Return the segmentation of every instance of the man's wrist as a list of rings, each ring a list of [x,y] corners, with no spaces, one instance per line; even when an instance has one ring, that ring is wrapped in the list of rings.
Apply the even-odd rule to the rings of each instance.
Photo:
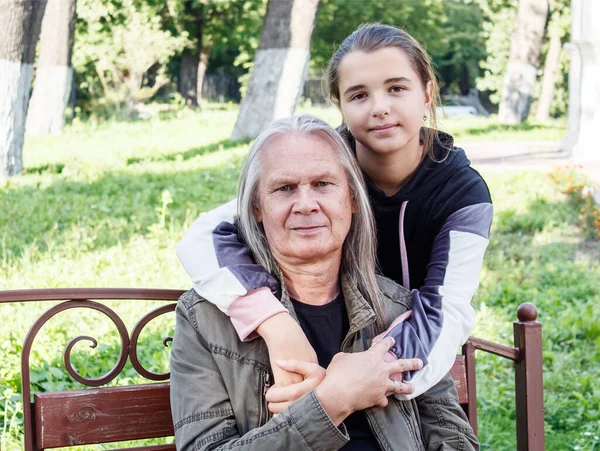
[[[327,384],[325,378],[315,389],[315,393],[321,404],[331,419],[333,423],[337,426],[345,420],[354,410],[344,401],[343,393],[337,393],[337,390]]]

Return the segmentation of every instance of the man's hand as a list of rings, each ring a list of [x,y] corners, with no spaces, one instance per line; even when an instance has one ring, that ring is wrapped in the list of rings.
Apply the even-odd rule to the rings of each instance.
[[[277,364],[277,360],[297,360],[305,362],[317,364],[318,363],[316,354],[298,323],[287,313],[279,313],[266,320],[258,327],[256,331],[265,341],[268,348],[270,361],[275,381],[275,385],[282,387],[303,382],[304,378],[302,374],[299,374],[282,367]]]
[[[324,408],[334,423],[338,425],[352,412],[372,407],[385,407],[388,403],[387,395],[397,393],[412,393],[412,385],[391,380],[390,376],[395,373],[401,373],[412,370],[419,370],[422,366],[422,361],[418,359],[406,359],[384,362],[384,356],[394,343],[393,338],[387,337],[364,352],[348,354],[343,352],[335,355],[326,371],[326,376],[322,383],[316,388],[316,393]]]
[[[298,399],[319,385],[325,377],[326,370],[317,364],[296,360],[288,360],[286,361],[276,361],[277,365],[288,373],[299,375],[304,379],[301,382],[281,387],[274,385],[266,392],[266,398],[269,410],[274,414],[278,414],[292,402]]]

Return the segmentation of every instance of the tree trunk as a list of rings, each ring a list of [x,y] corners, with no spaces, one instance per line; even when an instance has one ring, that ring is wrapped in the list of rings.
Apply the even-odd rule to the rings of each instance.
[[[46,0],[10,0],[1,4],[0,13],[0,179],[19,174],[22,170],[22,151],[30,89],[37,42],[39,38],[42,19],[46,5]]]
[[[202,90],[204,79],[206,72],[208,62],[212,48],[212,43],[203,45],[201,50],[197,72],[197,86],[196,90],[197,96],[197,104],[200,105],[202,101]]]
[[[201,51],[203,47],[204,17],[205,12],[203,3],[198,4],[190,1],[185,3],[185,11],[186,19],[189,24],[188,30],[193,38],[194,47],[185,49],[181,56],[181,62],[179,78],[179,92],[183,97],[187,105],[193,108],[198,106],[198,99],[199,95],[198,90],[198,72],[201,61]]]
[[[551,107],[554,95],[555,81],[555,75],[559,64],[562,45],[558,30],[556,28],[552,33],[544,67],[542,84],[542,88],[536,112],[536,120],[543,122],[548,121]]]
[[[74,38],[75,16],[75,0],[49,0],[43,19],[40,40],[40,53],[36,71],[33,95],[31,97],[26,129],[28,133],[41,135],[46,134],[58,134],[62,130],[65,112],[71,94],[73,75],[73,70],[71,66],[71,57]]]
[[[259,48],[255,57],[251,76],[246,94],[242,101],[239,114],[230,139],[255,138],[272,120],[292,115],[301,92],[308,66],[310,51],[310,44],[319,0],[269,0],[263,26]]]
[[[181,56],[181,62],[179,80],[179,91],[185,100],[187,106],[193,108],[198,105],[197,100],[198,69],[199,61],[199,56],[196,49],[185,49]]]
[[[523,122],[528,116],[532,97],[535,84],[540,53],[542,48],[549,8],[548,0],[520,0],[516,27],[513,32],[509,60],[506,70],[499,113],[499,122],[505,124],[517,124]]]

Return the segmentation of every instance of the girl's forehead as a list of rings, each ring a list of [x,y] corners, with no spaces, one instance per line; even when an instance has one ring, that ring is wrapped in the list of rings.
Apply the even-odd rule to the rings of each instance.
[[[368,80],[373,81],[383,81],[396,78],[405,78],[412,81],[418,80],[418,75],[415,71],[411,60],[407,53],[403,50],[396,47],[386,47],[372,52],[356,51],[350,52],[343,57],[340,63],[339,70],[339,79],[340,89],[342,85],[349,86],[357,83],[362,84]]]

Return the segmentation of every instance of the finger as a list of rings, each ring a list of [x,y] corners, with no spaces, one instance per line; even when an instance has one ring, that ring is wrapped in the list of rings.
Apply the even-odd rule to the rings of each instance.
[[[276,362],[279,367],[289,372],[296,373],[301,375],[305,378],[309,377],[321,368],[319,365],[311,362],[302,361],[302,360],[291,359],[289,360],[277,360]]]
[[[269,403],[268,405],[268,409],[272,414],[276,415],[280,413],[282,411],[289,406],[290,402],[284,402],[280,403]]]
[[[390,374],[395,373],[403,373],[407,371],[413,371],[420,370],[423,366],[423,362],[419,359],[400,359],[389,363],[388,369],[390,372]]]
[[[377,343],[370,348],[368,352],[373,352],[377,354],[382,358],[390,348],[394,346],[395,341],[393,337],[386,337],[386,338]]]
[[[394,380],[390,380],[390,387],[388,391],[388,395],[395,394],[409,394],[413,393],[414,389],[413,385],[409,383],[405,383],[400,381]]]
[[[268,389],[265,395],[265,399],[269,402],[284,402],[293,401],[300,398],[303,394],[309,391],[312,387],[311,382],[309,381],[304,381],[299,383],[281,387],[274,386]]]

